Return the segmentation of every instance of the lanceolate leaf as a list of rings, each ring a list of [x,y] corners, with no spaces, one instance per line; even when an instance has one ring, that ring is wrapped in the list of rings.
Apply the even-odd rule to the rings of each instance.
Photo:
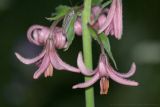
[[[100,44],[101,41],[99,39],[96,32],[93,28],[89,27],[90,35],[91,33],[92,38],[98,42]]]
[[[107,1],[102,4],[102,8],[104,8],[112,3],[112,0],[109,0]]]
[[[66,15],[65,16],[63,21],[62,26],[65,32],[66,33],[67,33],[72,20],[73,20],[75,13],[73,9],[72,11],[71,11]]]
[[[109,38],[103,33],[102,32],[99,36],[100,39],[104,47],[110,58],[113,62],[116,69],[117,69],[117,66],[114,58],[112,54],[110,45]]]
[[[110,45],[109,38],[105,35],[104,34],[104,33],[99,34],[101,35],[97,35],[96,31],[90,27],[89,28],[90,33],[92,37],[92,38],[98,42],[100,46],[101,45],[104,45],[102,46],[106,49],[105,50],[108,54],[108,55],[113,62],[115,67],[116,67],[117,70],[117,66],[114,58],[112,54]]]
[[[57,12],[53,13],[51,17],[46,19],[52,21],[54,20],[57,20],[62,17],[63,17],[67,14],[68,14],[69,11],[70,13],[71,7],[63,5],[59,5],[61,6],[56,7],[55,11]]]
[[[92,5],[100,5],[103,0],[92,0]]]
[[[70,19],[68,24],[66,26],[67,29],[65,29],[67,37],[67,41],[68,43],[66,48],[65,51],[68,50],[69,47],[72,43],[75,37],[74,26],[74,24],[77,18],[77,16],[75,13]]]

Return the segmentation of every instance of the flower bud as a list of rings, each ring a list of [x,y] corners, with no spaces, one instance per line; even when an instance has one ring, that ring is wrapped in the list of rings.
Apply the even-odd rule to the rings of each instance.
[[[77,36],[81,36],[82,34],[82,27],[80,18],[78,18],[76,22],[75,20],[74,28],[74,32],[75,32]]]

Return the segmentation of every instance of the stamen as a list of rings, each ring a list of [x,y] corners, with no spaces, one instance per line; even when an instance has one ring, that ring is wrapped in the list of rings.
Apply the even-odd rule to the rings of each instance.
[[[44,74],[45,77],[51,76],[49,77],[53,76],[53,68],[51,64],[50,64]]]
[[[107,95],[109,87],[109,82],[108,78],[104,77],[102,77],[100,81],[100,94],[103,95]]]

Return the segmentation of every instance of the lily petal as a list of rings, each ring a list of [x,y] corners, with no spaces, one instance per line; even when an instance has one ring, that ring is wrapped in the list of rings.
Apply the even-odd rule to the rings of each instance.
[[[132,86],[137,86],[140,84],[138,82],[130,80],[125,79],[120,77],[113,73],[111,69],[108,67],[106,67],[106,69],[108,73],[110,78],[118,83],[125,85]]]
[[[64,69],[72,72],[80,73],[80,70],[79,69],[68,64],[61,60],[61,59],[58,55],[57,53],[56,56],[58,58],[56,58],[60,65],[64,67]]]
[[[114,28],[115,36],[117,39],[120,39],[122,34],[122,1],[121,0],[117,0],[116,7],[115,15],[113,19]]]
[[[73,89],[80,88],[86,88],[94,84],[100,77],[99,73],[96,74],[89,80],[83,83],[78,83],[80,84],[75,85],[72,87]]]
[[[30,58],[32,59],[22,57],[21,55],[15,52],[16,57],[23,63],[29,65],[27,64],[32,64],[38,61],[39,60],[45,55],[46,51],[44,49],[39,55],[34,58]]]
[[[55,54],[55,52],[51,51],[49,54],[50,60],[55,69],[59,70],[63,70],[64,68],[65,67],[61,66],[57,60],[57,58]]]
[[[73,72],[79,73],[81,71],[79,69],[72,66],[62,61],[58,54],[57,53],[54,46],[53,45],[52,41],[50,41],[49,46],[50,46],[50,50],[49,54],[51,62],[56,69],[61,70],[67,70]]]
[[[120,77],[124,78],[128,78],[132,76],[134,73],[135,75],[136,67],[135,63],[132,63],[130,70],[126,73],[120,73],[116,71],[111,67],[110,67],[113,73]]]
[[[122,26],[123,22],[122,24],[122,0],[117,0],[117,5],[116,3],[117,6],[115,7],[117,7],[114,19],[114,27],[117,29],[113,31],[115,31],[115,37],[118,39],[120,39],[122,35],[123,24]]]
[[[83,53],[79,52],[77,60],[77,64],[79,69],[80,69],[80,71],[83,75],[90,76],[91,76],[96,73],[97,70],[92,71],[92,70],[87,69],[82,58],[82,54]]]
[[[48,56],[46,55],[45,55],[42,61],[42,63],[39,68],[34,74],[33,78],[36,79],[43,73],[45,72],[49,65],[50,61]]]
[[[100,76],[101,77],[106,76],[107,78],[108,75],[106,71],[106,68],[103,62],[101,61],[100,60],[99,64],[98,68],[99,66],[99,72],[98,72]]]
[[[116,1],[118,0],[113,0],[110,8],[108,12],[107,18],[105,22],[98,32],[98,34],[102,33],[109,25],[111,22],[114,16],[116,8]]]
[[[34,30],[38,30],[38,29],[42,30],[44,27],[40,25],[32,25],[27,32],[27,36],[29,41],[37,45],[41,45],[40,44],[38,41],[34,40],[33,35],[34,34],[32,34]]]

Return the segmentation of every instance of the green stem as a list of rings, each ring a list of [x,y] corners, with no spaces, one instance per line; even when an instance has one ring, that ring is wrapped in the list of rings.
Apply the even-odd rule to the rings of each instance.
[[[87,24],[88,26],[88,24],[90,20],[91,6],[91,1],[93,0],[84,0],[84,9],[82,13],[82,27],[83,31],[82,29],[83,33],[82,31],[83,37],[83,48],[84,60],[86,67],[89,67],[87,68],[91,69],[93,68],[92,65],[93,67],[92,62],[92,49],[91,38],[89,30]],[[85,92],[86,107],[93,107],[95,106],[94,101],[94,88],[92,87],[90,87],[86,89]],[[85,77],[85,81],[89,80],[91,78],[89,77]]]

